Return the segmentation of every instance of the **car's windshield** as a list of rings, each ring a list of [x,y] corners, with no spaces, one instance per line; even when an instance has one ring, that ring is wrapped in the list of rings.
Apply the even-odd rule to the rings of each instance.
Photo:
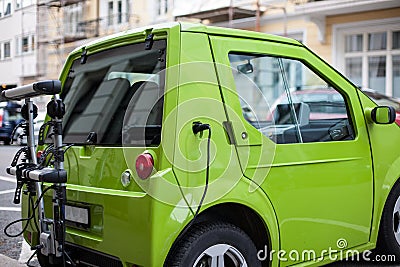
[[[145,145],[158,145],[160,141],[162,112],[163,106],[164,77],[161,71],[165,69],[165,60],[166,40],[154,41],[152,49],[146,51],[143,43],[135,44],[111,49],[88,56],[86,62],[82,64],[80,59],[75,60],[70,70],[61,96],[64,100],[66,107],[66,113],[64,119],[64,139],[66,143],[84,144],[90,133],[95,134],[96,138],[95,143],[106,145],[120,145],[123,139],[122,135],[123,125],[126,133],[138,131],[143,131],[145,136],[130,134],[131,138],[127,138],[128,145],[140,146]],[[124,116],[128,109],[128,112],[124,122]]]

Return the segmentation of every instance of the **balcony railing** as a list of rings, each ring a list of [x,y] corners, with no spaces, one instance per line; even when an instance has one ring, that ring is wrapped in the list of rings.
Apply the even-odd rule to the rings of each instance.
[[[39,0],[38,5],[41,6],[58,7],[68,6],[74,4],[76,4],[82,2],[82,0]]]
[[[106,22],[106,25],[102,25],[105,26],[117,26],[123,24],[129,23],[130,18],[130,14],[121,12],[122,13],[113,14],[109,16],[105,17],[102,18],[102,20]]]
[[[72,29],[68,29],[68,25],[66,25],[66,29],[64,33],[64,42],[66,43],[75,41],[83,39],[91,38],[99,36],[99,32],[100,22],[102,19],[98,18],[100,19],[87,20],[87,21],[78,22],[75,26],[73,25]]]

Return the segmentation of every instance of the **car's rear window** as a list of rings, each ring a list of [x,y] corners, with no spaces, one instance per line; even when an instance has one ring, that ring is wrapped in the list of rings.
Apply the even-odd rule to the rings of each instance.
[[[133,146],[156,146],[160,144],[163,107],[164,77],[166,46],[166,40],[159,40],[154,42],[152,49],[146,51],[143,43],[134,44],[111,49],[88,56],[86,62],[82,64],[80,58],[74,61],[70,70],[61,96],[66,104],[66,113],[64,117],[64,142],[78,144],[94,143],[100,145],[119,145],[123,144]]]

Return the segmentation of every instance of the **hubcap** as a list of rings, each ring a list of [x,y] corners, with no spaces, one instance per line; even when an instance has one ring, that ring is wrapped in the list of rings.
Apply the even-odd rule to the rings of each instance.
[[[241,253],[234,247],[230,245],[224,244],[218,244],[212,246],[208,248],[203,252],[200,255],[196,260],[193,267],[246,267],[248,266],[245,259]]]
[[[393,229],[396,240],[399,246],[400,244],[400,196],[399,196],[394,206],[393,215]]]

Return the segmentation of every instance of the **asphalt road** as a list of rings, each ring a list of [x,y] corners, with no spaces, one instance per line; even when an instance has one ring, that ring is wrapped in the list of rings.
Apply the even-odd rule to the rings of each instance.
[[[0,148],[0,230],[1,228],[0,237],[0,254],[3,254],[14,259],[19,259],[21,249],[22,239],[21,237],[11,238],[6,236],[3,230],[7,224],[20,218],[20,205],[13,204],[13,198],[16,185],[15,178],[7,174],[5,170],[7,166],[9,166],[15,153],[20,147],[14,146],[5,146],[1,145]],[[21,231],[21,223],[17,223],[12,227],[10,228],[10,232],[14,234]]]

